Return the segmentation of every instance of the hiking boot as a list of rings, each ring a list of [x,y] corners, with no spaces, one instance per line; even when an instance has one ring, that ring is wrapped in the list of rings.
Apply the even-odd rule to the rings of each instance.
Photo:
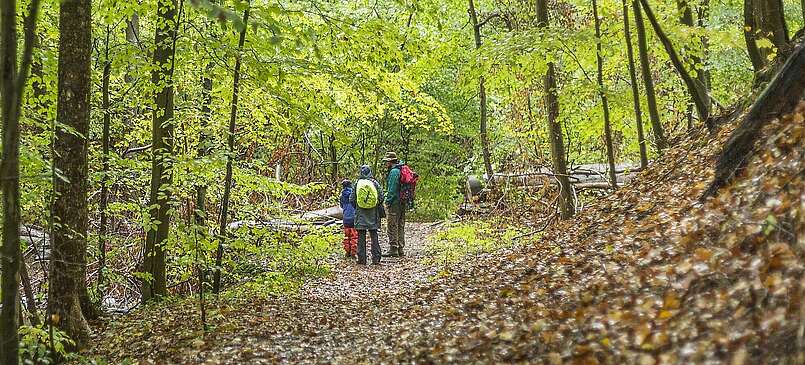
[[[384,257],[399,257],[401,256],[399,251],[396,249],[391,249],[386,253],[381,255]]]
[[[373,261],[372,264],[373,266],[378,265],[382,264],[381,263],[380,261]]]

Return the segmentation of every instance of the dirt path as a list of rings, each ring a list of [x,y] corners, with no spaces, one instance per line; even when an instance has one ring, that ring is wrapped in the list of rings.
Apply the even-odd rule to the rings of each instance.
[[[394,308],[402,308],[415,290],[435,274],[435,270],[422,262],[428,238],[434,231],[430,224],[409,223],[406,228],[406,256],[402,258],[384,258],[380,266],[362,266],[340,255],[332,258],[333,272],[327,277],[307,283],[298,296],[291,298],[254,299],[250,302],[234,305],[231,312],[226,313],[227,319],[205,338],[204,343],[196,348],[189,348],[176,359],[178,363],[195,364],[219,364],[338,363],[343,364],[366,363],[375,353],[393,351],[391,335],[405,330],[402,318],[404,314]],[[381,232],[381,247],[384,252],[388,250],[388,238]],[[244,310],[243,306],[250,306],[252,310]]]
[[[307,283],[302,290],[301,297],[305,299],[353,300],[390,295],[411,289],[434,274],[433,269],[421,264],[428,238],[433,232],[432,224],[408,223],[405,232],[406,238],[405,257],[399,258],[392,258],[384,257],[380,266],[369,265],[365,266],[357,265],[354,261],[340,256],[331,258],[332,272],[330,276]],[[389,248],[387,235],[383,232],[379,232],[381,248],[382,252],[387,252]]]

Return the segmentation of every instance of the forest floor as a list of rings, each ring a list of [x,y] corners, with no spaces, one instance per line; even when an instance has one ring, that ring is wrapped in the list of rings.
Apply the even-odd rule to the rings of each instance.
[[[715,160],[735,124],[725,125],[714,135],[702,130],[680,139],[627,186],[601,199],[574,218],[551,226],[540,236],[523,237],[515,246],[463,259],[445,271],[423,263],[430,226],[410,225],[408,257],[376,267],[360,267],[337,258],[330,277],[307,283],[298,295],[242,298],[210,304],[212,329],[204,334],[197,324],[197,312],[191,300],[135,312],[96,338],[93,353],[119,364],[124,357],[144,363],[221,364],[315,363],[526,363],[573,364],[621,363],[636,364],[715,363],[746,364],[773,363],[805,364],[805,185],[805,106],[803,102],[795,113],[765,126],[755,154],[734,182],[703,203],[698,199],[712,179]]]

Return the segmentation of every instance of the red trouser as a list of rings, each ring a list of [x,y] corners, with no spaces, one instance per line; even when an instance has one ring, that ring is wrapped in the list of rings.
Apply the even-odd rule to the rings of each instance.
[[[345,237],[343,241],[343,246],[346,253],[352,256],[356,256],[357,252],[358,233],[356,229],[351,227],[343,227]]]

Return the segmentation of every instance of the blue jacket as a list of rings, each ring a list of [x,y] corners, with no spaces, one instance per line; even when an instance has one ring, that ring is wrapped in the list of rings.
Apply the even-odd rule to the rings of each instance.
[[[343,211],[343,223],[345,227],[350,228],[354,227],[354,224],[356,209],[355,205],[350,201],[350,197],[353,192],[353,187],[347,187],[342,190],[340,198],[340,206]]]

